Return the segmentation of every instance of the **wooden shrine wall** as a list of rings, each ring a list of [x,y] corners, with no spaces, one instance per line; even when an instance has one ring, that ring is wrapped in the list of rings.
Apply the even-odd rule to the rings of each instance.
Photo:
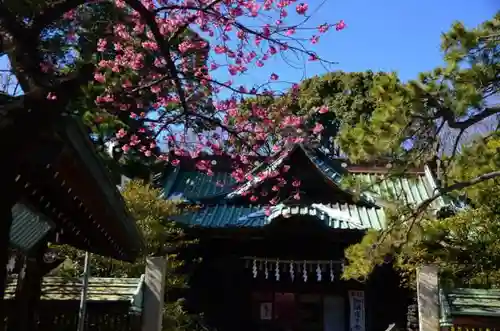
[[[460,330],[465,331],[473,330],[478,331],[496,331],[500,330],[500,317],[475,316],[457,316],[453,318],[453,327],[445,329],[446,328],[442,328],[442,331],[456,331]]]
[[[123,331],[141,331],[141,321],[139,315],[134,315],[129,313],[129,303],[105,302],[102,303],[90,302],[87,305],[87,321],[85,331],[114,331],[118,330]],[[39,303],[37,311],[37,329],[32,331],[77,331],[79,310],[79,302],[75,301],[48,301],[44,300]],[[12,316],[12,314],[16,314],[14,302],[9,300],[4,301],[7,312],[7,316]]]
[[[392,322],[403,328],[406,324],[406,315],[409,298],[405,290],[399,287],[400,281],[395,272],[388,266],[380,267],[367,283],[339,280],[337,273],[333,282],[329,279],[328,271],[324,270],[321,281],[317,280],[314,271],[309,273],[309,278],[305,283],[300,274],[292,281],[289,272],[281,271],[281,276],[278,282],[270,270],[267,280],[261,267],[256,278],[251,266],[243,257],[253,256],[285,259],[297,261],[309,260],[340,261],[349,242],[355,238],[352,233],[333,235],[295,235],[291,234],[255,236],[251,238],[234,237],[208,238],[201,239],[198,251],[202,256],[203,260],[192,277],[187,300],[189,309],[204,314],[208,326],[224,331],[242,330],[255,331],[255,326],[252,319],[252,292],[284,292],[330,294],[341,295],[345,300],[345,306],[349,307],[348,290],[363,290],[365,297],[365,331],[384,331]],[[346,331],[349,325],[348,320],[349,316],[346,316]]]

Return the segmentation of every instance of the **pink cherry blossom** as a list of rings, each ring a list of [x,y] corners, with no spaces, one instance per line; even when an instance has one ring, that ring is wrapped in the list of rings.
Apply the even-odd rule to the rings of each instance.
[[[102,83],[104,83],[106,79],[104,75],[101,73],[98,72],[94,74],[94,78],[97,82]]]
[[[329,110],[328,106],[324,105],[320,107],[318,111],[320,114],[324,114],[328,112],[329,112]]]
[[[327,24],[321,24],[318,28],[318,30],[320,33],[324,33],[328,31],[329,27],[329,25]]]
[[[52,92],[49,92],[47,95],[47,99],[50,100],[56,100],[57,98],[56,94]]]
[[[119,14],[97,41],[92,85],[96,87],[94,122],[96,126],[105,126],[114,118],[144,121],[140,126],[120,126],[113,138],[124,153],[162,160],[176,167],[187,157],[196,169],[212,177],[216,171],[216,165],[200,157],[206,154],[226,157],[231,160],[231,176],[240,185],[252,181],[269,182],[270,189],[257,191],[253,186],[244,192],[245,199],[253,202],[264,200],[271,206],[279,202],[280,190],[291,185],[297,189],[294,199],[301,199],[298,189],[301,184],[299,180],[293,180],[289,184],[285,178],[291,166],[283,165],[269,170],[251,173],[257,159],[267,164],[286,154],[289,144],[313,141],[324,128],[320,123],[310,126],[312,114],[298,115],[283,106],[266,107],[250,101],[255,96],[279,96],[283,93],[277,62],[301,51],[308,61],[326,61],[313,51],[322,35],[332,30],[342,31],[346,26],[343,20],[311,26],[311,22],[293,13],[304,16],[313,11],[314,2],[300,3],[295,0],[228,0],[212,2],[208,0],[144,0],[139,1],[111,0]],[[62,18],[69,27],[65,38],[69,45],[82,35],[76,28],[89,2],[65,13]],[[58,76],[58,65],[47,60],[39,65],[40,72],[53,76]],[[287,94],[296,98],[300,92],[300,85],[293,81]],[[240,76],[251,74],[253,69],[260,82],[246,82]],[[297,40],[310,40],[309,49],[297,49]],[[272,157],[261,159],[259,153],[262,148],[271,149]],[[321,115],[330,112],[326,105],[315,111]],[[48,93],[47,100],[57,100],[55,93]],[[271,66],[270,73],[259,68]],[[250,104],[241,107],[246,100]]]
[[[316,124],[313,129],[313,133],[318,134],[320,133],[324,130],[324,126],[320,123],[316,123]]]
[[[345,20],[340,20],[336,25],[336,31],[338,31],[343,30],[346,26],[345,22],[343,21]]]
[[[308,9],[308,4],[306,3],[301,3],[297,5],[296,8],[297,13],[301,15],[304,15]]]

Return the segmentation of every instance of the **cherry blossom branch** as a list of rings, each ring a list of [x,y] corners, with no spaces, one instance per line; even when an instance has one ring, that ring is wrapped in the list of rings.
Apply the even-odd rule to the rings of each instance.
[[[155,20],[155,16],[154,12],[149,11],[143,4],[136,0],[126,0],[127,4],[132,8],[137,11],[149,27],[159,46],[167,63],[168,68],[171,73],[173,79],[177,90],[182,107],[186,113],[189,109],[186,100],[184,91],[180,80],[178,74],[175,64],[172,60],[171,53],[171,47],[169,43],[162,35]]]

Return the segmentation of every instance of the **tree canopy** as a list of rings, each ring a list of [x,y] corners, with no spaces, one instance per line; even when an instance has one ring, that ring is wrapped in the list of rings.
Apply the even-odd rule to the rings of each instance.
[[[499,104],[500,70],[500,12],[494,18],[473,29],[466,29],[462,23],[456,23],[442,38],[442,48],[446,65],[420,75],[418,79],[404,83],[399,81],[396,74],[380,76],[370,93],[375,105],[370,116],[361,119],[351,128],[340,131],[338,139],[352,160],[373,160],[389,154],[399,169],[409,166],[431,164],[437,178],[438,188],[432,197],[417,206],[399,205],[393,212],[386,230],[380,232],[370,231],[360,244],[350,247],[347,252],[349,262],[345,277],[362,279],[368,276],[375,266],[389,261],[410,277],[417,266],[427,263],[437,263],[448,280],[481,284],[499,284],[498,272],[500,252],[497,239],[499,235],[498,220],[499,205],[495,195],[499,190],[500,161],[499,154],[500,141],[498,128],[500,108]],[[432,204],[439,199],[443,199],[446,205],[437,214],[432,212]]]
[[[360,121],[370,117],[376,106],[376,101],[371,92],[376,82],[382,77],[391,75],[383,72],[348,72],[336,71],[319,76],[315,76],[301,82],[285,94],[277,97],[271,96],[261,96],[248,99],[241,106],[239,110],[243,113],[250,111],[256,105],[263,107],[274,108],[279,110],[286,109],[286,111],[277,111],[272,113],[276,116],[275,121],[286,121],[290,115],[300,118],[306,118],[302,125],[311,129],[318,135],[308,136],[309,131],[305,131],[306,138],[320,144],[329,151],[331,155],[339,156],[345,154],[341,151],[349,146],[343,146],[344,142],[337,139],[340,132],[347,132]],[[277,134],[270,144],[276,143],[283,135]]]

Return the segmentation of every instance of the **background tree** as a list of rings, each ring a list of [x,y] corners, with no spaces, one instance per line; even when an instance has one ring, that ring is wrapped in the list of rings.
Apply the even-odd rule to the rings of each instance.
[[[388,228],[381,232],[370,231],[365,237],[363,242],[348,249],[347,254],[349,261],[345,276],[351,278],[365,278],[377,264],[392,261],[396,267],[412,276],[416,267],[424,263],[437,263],[449,280],[498,284],[499,248],[497,241],[498,235],[498,203],[495,197],[499,189],[500,162],[498,129],[500,73],[500,12],[491,20],[474,29],[468,30],[460,23],[455,23],[450,31],[443,35],[442,47],[446,65],[420,75],[418,80],[401,83],[395,74],[379,78],[371,92],[376,105],[370,117],[359,121],[351,130],[342,130],[338,139],[352,160],[374,160],[389,153],[400,170],[410,165],[420,166],[426,163],[434,165],[439,187],[432,197],[416,207],[400,204],[390,212]],[[436,215],[435,203],[442,198],[448,206]]]
[[[127,263],[96,255],[91,255],[91,277],[140,277],[145,271],[145,259],[150,256],[168,256],[168,263],[165,292],[169,300],[165,305],[164,324],[165,330],[175,330],[196,329],[196,323],[200,320],[195,316],[188,314],[183,307],[183,298],[178,296],[187,285],[187,275],[184,271],[187,262],[177,256],[186,247],[194,242],[186,239],[183,232],[170,218],[180,212],[175,202],[165,200],[160,198],[160,191],[138,181],[130,181],[122,191],[127,207],[136,221],[145,239],[146,247],[140,258],[134,263]],[[72,247],[64,245],[56,247],[59,255],[66,257],[66,261],[52,273],[58,275],[68,277],[78,277],[82,276],[85,253]]]
[[[348,72],[337,71],[309,78],[294,86],[286,94],[277,97],[271,96],[263,96],[247,99],[240,107],[241,113],[248,113],[264,107],[287,111],[272,111],[275,116],[274,121],[278,122],[289,121],[290,116],[308,119],[302,123],[306,129],[305,133],[311,138],[310,132],[315,132],[314,139],[333,156],[339,156],[343,155],[342,149],[345,149],[336,138],[341,130],[347,131],[361,121],[370,117],[376,106],[376,101],[371,92],[375,84],[380,78],[390,75],[383,72]],[[284,132],[280,131],[271,137],[267,137],[270,147],[283,139]],[[267,153],[272,153],[269,148]]]

